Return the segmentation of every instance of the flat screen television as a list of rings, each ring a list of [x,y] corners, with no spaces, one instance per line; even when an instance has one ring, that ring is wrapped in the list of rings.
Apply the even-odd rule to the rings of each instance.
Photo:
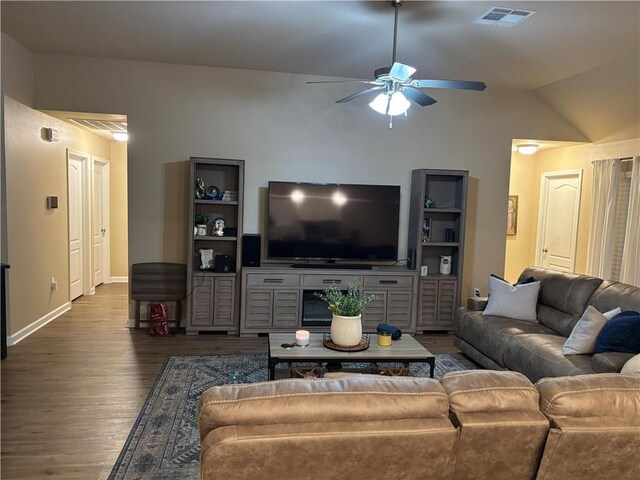
[[[400,187],[384,185],[322,184],[271,181],[268,186],[267,259],[280,259],[382,261],[397,261],[398,248]]]

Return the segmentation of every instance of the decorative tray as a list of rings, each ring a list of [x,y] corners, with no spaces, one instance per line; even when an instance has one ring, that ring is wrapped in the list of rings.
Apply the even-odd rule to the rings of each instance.
[[[354,346],[347,347],[338,345],[334,343],[328,333],[323,333],[323,345],[327,348],[337,351],[348,352],[356,352],[363,351],[368,349],[370,345],[370,336],[366,334],[362,336],[362,338],[359,344]]]

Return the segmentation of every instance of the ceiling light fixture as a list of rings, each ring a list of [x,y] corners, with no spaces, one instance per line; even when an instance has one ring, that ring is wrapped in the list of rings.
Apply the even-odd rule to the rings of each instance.
[[[535,144],[525,144],[521,145],[517,145],[516,147],[519,153],[526,155],[530,155],[536,153],[539,147],[539,145]]]
[[[403,114],[405,114],[410,106],[410,102],[405,97],[402,92],[397,91],[390,94],[384,93],[379,94],[369,105],[372,109],[381,114],[392,116]]]
[[[126,132],[118,131],[114,131],[112,132],[111,132],[113,139],[120,142],[124,142],[128,141],[128,133]]]
[[[412,77],[418,71],[414,67],[396,62],[396,52],[398,32],[398,9],[403,4],[402,0],[391,0],[390,4],[394,9],[393,45],[392,50],[392,66],[379,68],[374,71],[375,80],[344,80],[312,81],[306,83],[356,83],[370,85],[370,87],[336,101],[336,103],[345,103],[361,97],[376,94],[376,98],[368,105],[377,112],[384,115],[389,116],[389,128],[393,127],[393,117],[406,113],[412,101],[422,107],[436,104],[435,99],[420,90],[425,88],[434,89],[457,89],[481,91],[486,88],[485,82],[473,81],[425,79],[419,80]]]

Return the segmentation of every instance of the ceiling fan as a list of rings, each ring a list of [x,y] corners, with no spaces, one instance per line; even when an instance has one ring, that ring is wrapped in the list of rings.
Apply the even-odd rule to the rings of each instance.
[[[391,6],[395,9],[392,66],[379,68],[374,71],[375,80],[316,81],[306,82],[310,84],[321,83],[362,83],[374,86],[340,99],[335,103],[343,103],[378,92],[374,100],[369,103],[370,107],[381,114],[389,116],[389,129],[393,126],[393,116],[405,114],[411,104],[410,100],[421,106],[427,106],[436,103],[435,99],[421,91],[420,88],[433,88],[458,89],[482,91],[486,88],[485,82],[473,81],[424,79],[420,81],[411,77],[417,70],[413,67],[396,62],[396,52],[398,21],[398,9],[402,4],[402,0],[391,0]]]

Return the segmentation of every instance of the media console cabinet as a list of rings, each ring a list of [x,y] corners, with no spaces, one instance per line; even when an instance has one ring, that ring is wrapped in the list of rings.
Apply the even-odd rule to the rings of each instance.
[[[379,323],[386,323],[397,327],[407,333],[415,333],[418,287],[418,273],[405,267],[375,267],[369,270],[331,268],[327,269],[292,268],[288,265],[268,265],[260,268],[242,268],[242,291],[240,327],[240,336],[248,336],[260,333],[281,332],[292,332],[296,329],[303,328],[312,332],[329,331],[330,314],[325,303],[319,300],[314,294],[336,284],[338,288],[346,290],[350,282],[356,281],[360,283],[365,294],[372,294],[376,296],[376,300],[367,306],[363,313],[363,332],[374,332]]]

